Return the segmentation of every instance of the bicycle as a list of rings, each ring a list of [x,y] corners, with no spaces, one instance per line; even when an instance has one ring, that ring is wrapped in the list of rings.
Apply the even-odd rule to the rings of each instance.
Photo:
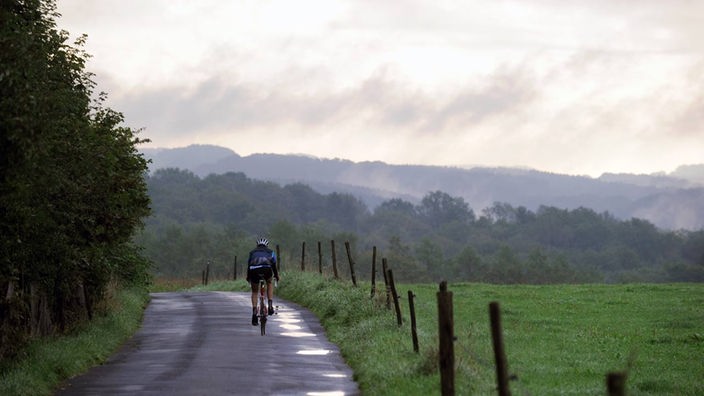
[[[258,305],[256,310],[260,325],[261,335],[264,336],[265,334],[266,323],[268,315],[268,311],[267,306],[265,303],[266,285],[266,281],[263,275],[260,275],[259,286],[259,294]]]

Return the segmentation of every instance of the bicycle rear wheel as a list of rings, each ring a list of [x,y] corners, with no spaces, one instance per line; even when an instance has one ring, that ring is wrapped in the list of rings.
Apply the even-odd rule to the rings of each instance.
[[[263,336],[265,335],[265,331],[267,318],[267,310],[265,305],[263,299],[260,299],[260,311],[259,309],[260,323],[261,335]]]

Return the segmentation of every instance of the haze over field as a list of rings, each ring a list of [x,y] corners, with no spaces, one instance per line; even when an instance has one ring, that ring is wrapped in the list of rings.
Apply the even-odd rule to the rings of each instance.
[[[195,143],[221,145],[244,155],[260,152],[295,153],[357,161],[376,160],[394,164],[517,166],[564,174],[599,176],[604,173],[634,173],[673,172],[678,165],[702,163],[704,151],[704,44],[703,3],[680,0],[631,2],[598,0],[554,1],[406,1],[384,2],[352,1],[208,1],[64,0],[59,2],[59,25],[75,35],[88,34],[87,51],[94,55],[87,68],[97,74],[98,89],[110,92],[109,105],[124,113],[128,126],[146,128],[142,135],[152,140],[151,147],[180,147]]]
[[[142,149],[144,155],[151,160],[150,169],[171,168],[186,169],[202,177],[230,172],[241,172],[254,179],[268,180],[283,184],[304,183],[323,193],[345,192],[361,199],[372,209],[391,197],[418,202],[430,191],[442,191],[465,200],[477,212],[500,202],[536,210],[541,206],[551,206],[575,209],[583,206],[600,212],[608,212],[622,219],[639,218],[648,220],[661,228],[698,230],[704,228],[704,164],[683,166],[668,174],[641,175],[625,174],[606,174],[598,178],[565,175],[512,168],[465,168],[411,165],[391,165],[381,162],[357,162],[289,155],[261,154],[242,156],[226,148],[215,146],[193,145],[184,148],[164,149]]]

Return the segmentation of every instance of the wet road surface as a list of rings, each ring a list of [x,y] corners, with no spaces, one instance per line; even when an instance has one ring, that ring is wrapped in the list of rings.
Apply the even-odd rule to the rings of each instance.
[[[360,393],[352,377],[352,372],[342,359],[336,346],[327,341],[316,316],[296,304],[275,299],[278,313],[268,318],[266,335],[261,337],[259,327],[251,326],[251,303],[249,293],[225,292],[189,292],[185,293],[154,293],[146,310],[142,327],[123,347],[104,364],[63,384],[57,395],[309,395],[355,395]]]

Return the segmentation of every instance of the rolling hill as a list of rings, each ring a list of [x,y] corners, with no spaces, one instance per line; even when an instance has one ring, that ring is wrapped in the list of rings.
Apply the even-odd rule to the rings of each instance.
[[[393,165],[380,162],[355,162],[339,159],[324,159],[300,155],[258,154],[242,156],[227,148],[205,145],[195,145],[182,148],[164,149],[142,149],[144,156],[151,160],[150,171],[170,167],[189,170],[201,177],[212,173],[241,172],[252,178],[287,184],[297,182],[307,184],[322,193],[339,192],[349,193],[360,198],[371,208],[388,199],[399,198],[415,203],[429,192],[439,190],[463,199],[478,213],[495,202],[504,202],[534,210],[542,205],[568,209],[584,207],[600,212],[608,212],[620,219],[641,218],[649,221],[661,228],[696,230],[704,228],[704,164],[682,166],[670,174],[659,173],[650,175],[606,174],[596,178],[558,174],[526,169],[477,167],[468,169],[452,167],[413,165]]]

